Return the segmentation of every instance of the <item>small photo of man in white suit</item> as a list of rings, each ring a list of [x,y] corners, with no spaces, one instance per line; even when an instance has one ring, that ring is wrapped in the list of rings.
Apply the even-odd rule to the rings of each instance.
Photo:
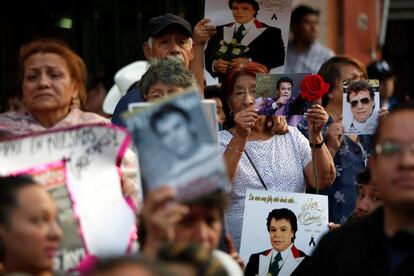
[[[252,254],[249,259],[245,271],[245,276],[266,275],[266,276],[270,275],[274,276],[279,275],[295,275],[300,273],[300,269],[304,267],[304,260],[306,260],[308,256],[303,252],[295,247],[294,242],[298,228],[296,215],[289,209],[285,208],[274,209],[268,214],[266,226],[269,233],[269,237],[272,248],[258,253]]]

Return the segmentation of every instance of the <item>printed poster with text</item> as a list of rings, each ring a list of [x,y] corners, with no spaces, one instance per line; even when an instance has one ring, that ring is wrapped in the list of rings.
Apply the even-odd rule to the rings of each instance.
[[[241,258],[247,263],[251,255],[274,248],[276,250],[280,247],[284,247],[281,243],[286,242],[286,246],[290,246],[291,241],[282,237],[278,237],[271,243],[271,234],[267,228],[267,221],[268,215],[273,221],[275,217],[282,218],[290,217],[287,220],[292,227],[293,220],[296,220],[297,228],[293,245],[299,250],[309,256],[312,252],[320,239],[328,230],[328,196],[302,193],[292,193],[264,191],[253,190],[249,189],[246,193],[240,252]]]

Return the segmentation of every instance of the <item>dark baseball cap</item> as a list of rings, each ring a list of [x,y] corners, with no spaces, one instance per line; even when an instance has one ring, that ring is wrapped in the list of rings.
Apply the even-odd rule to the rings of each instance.
[[[367,66],[367,70],[368,76],[369,78],[374,79],[384,80],[390,77],[394,76],[394,73],[390,65],[389,65],[387,61],[383,60],[379,61],[377,61],[373,62]]]
[[[155,36],[161,32],[162,30],[171,25],[176,25],[180,27],[184,32],[186,34],[191,37],[192,37],[192,27],[190,23],[182,17],[169,13],[166,14],[161,16],[151,18],[148,23],[145,33],[145,40],[147,41],[149,37],[151,37]]]

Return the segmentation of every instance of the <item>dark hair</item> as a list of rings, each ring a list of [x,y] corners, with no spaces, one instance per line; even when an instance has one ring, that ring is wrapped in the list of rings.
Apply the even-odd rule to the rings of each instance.
[[[295,239],[295,235],[298,229],[297,224],[297,219],[295,214],[289,209],[285,208],[280,208],[282,209],[273,209],[269,214],[267,218],[266,227],[267,225],[267,229],[270,233],[270,227],[272,218],[273,219],[277,220],[286,219],[290,224],[294,235],[292,239],[293,243]]]
[[[221,98],[223,105],[223,110],[226,116],[226,121],[225,128],[230,128],[234,126],[234,120],[233,116],[231,116],[230,112],[230,108],[228,105],[228,100],[232,94],[235,82],[237,78],[243,75],[249,75],[255,78],[257,73],[261,73],[265,74],[269,73],[267,67],[259,63],[255,62],[248,62],[243,64],[236,66],[231,67],[229,71],[227,72],[225,77],[222,83],[221,90],[222,88]]]
[[[409,111],[414,112],[414,102],[412,101],[405,103],[401,103],[397,105],[385,116],[383,116],[379,117],[377,127],[372,137],[372,147],[373,145],[372,151],[372,155],[375,155],[376,153],[375,149],[378,143],[383,126],[385,122],[386,121],[395,114],[400,112]]]
[[[369,91],[370,97],[372,99],[374,99],[375,95],[375,94],[372,88],[369,83],[365,80],[357,80],[359,81],[354,81],[349,84],[348,83],[347,92],[347,99],[346,97],[348,104],[350,101],[350,96],[351,92],[353,92],[357,93],[363,90],[365,90]]]
[[[367,65],[367,72],[370,79],[377,79],[381,81],[391,77],[395,75],[392,68],[387,61],[383,60],[379,61],[376,61],[371,63]]]
[[[179,107],[175,105],[170,104],[166,104],[160,109],[152,114],[150,120],[150,126],[152,130],[158,134],[159,134],[158,128],[157,127],[157,123],[170,115],[170,114],[175,113],[180,115],[188,122],[192,121],[189,115],[186,111]]]
[[[341,78],[341,67],[344,65],[350,65],[354,66],[359,69],[362,73],[364,78],[368,78],[365,66],[357,60],[351,57],[342,55],[344,56],[335,56],[331,58],[324,63],[319,70],[318,74],[322,77],[325,82],[329,84],[329,93],[325,94],[322,98],[322,103],[323,107],[327,106],[329,102],[328,94],[333,92],[337,88],[337,84],[342,86],[342,83],[337,83]]]
[[[221,86],[217,84],[213,85],[209,85],[205,86],[204,93],[205,98],[207,99],[216,98],[220,98],[221,100]]]
[[[308,15],[314,15],[319,16],[319,10],[318,10],[306,5],[299,5],[292,11],[291,18],[291,26],[295,25],[300,23],[303,18],[304,17]]]
[[[195,275],[206,276],[222,276],[229,275],[221,263],[212,253],[212,251],[198,244],[193,244],[185,242],[176,242],[167,244],[161,247],[158,252],[158,259],[166,264],[171,263],[180,263],[191,267],[195,270]]]
[[[219,212],[222,218],[224,218],[223,217],[228,205],[228,197],[226,193],[221,191],[217,191],[209,194],[200,198],[195,199],[194,201],[189,202],[185,203],[191,208],[191,206],[200,206],[206,209],[217,209]]]
[[[282,82],[288,83],[292,84],[291,85],[293,89],[293,81],[290,77],[284,76],[280,78],[277,82],[276,86],[277,90],[279,89]]]
[[[17,199],[16,195],[20,189],[25,187],[34,185],[38,185],[32,177],[28,175],[18,175],[15,176],[0,177],[0,224],[6,224],[9,222],[9,218],[10,212],[13,208],[17,207]]]
[[[260,8],[259,9],[259,4],[254,0],[229,0],[228,5],[231,10],[234,2],[239,3],[246,3],[251,5],[255,11],[254,17],[256,17],[258,12]]]
[[[358,185],[366,185],[370,182],[371,178],[371,172],[368,166],[366,167],[358,173],[356,180]]]
[[[59,40],[53,39],[38,39],[28,43],[24,45],[20,48],[19,59],[19,82],[22,87],[24,71],[24,65],[25,61],[33,55],[39,53],[52,53],[57,55],[64,59],[69,70],[71,78],[71,80],[78,84],[79,91],[78,96],[82,107],[85,105],[87,96],[86,91],[87,71],[86,66],[84,62],[66,43]]]
[[[6,226],[10,223],[10,214],[13,209],[17,207],[17,194],[20,189],[30,186],[34,185],[38,185],[30,176],[26,175],[17,175],[19,176],[14,176],[0,177],[0,224]],[[0,263],[4,260],[6,252],[3,245],[3,241],[0,240]]]

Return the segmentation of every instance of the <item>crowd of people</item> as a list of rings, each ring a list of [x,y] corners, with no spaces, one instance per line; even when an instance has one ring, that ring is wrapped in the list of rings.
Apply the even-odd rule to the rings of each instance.
[[[414,275],[414,104],[395,104],[390,80],[395,80],[389,66],[385,61],[366,66],[353,57],[335,54],[317,42],[319,11],[307,6],[299,6],[292,13],[291,29],[293,36],[286,49],[286,73],[317,73],[329,87],[327,93],[307,109],[297,126],[290,126],[283,114],[259,115],[255,107],[256,91],[256,74],[267,74],[274,64],[259,63],[267,60],[254,56],[228,61],[217,59],[204,51],[225,28],[232,28],[235,35],[240,25],[263,26],[257,22],[257,0],[229,0],[229,6],[238,22],[216,28],[209,23],[209,19],[202,19],[193,27],[183,17],[167,14],[150,19],[146,29],[143,50],[148,63],[144,74],[138,74],[116,106],[113,113],[106,116],[84,111],[87,103],[87,70],[82,58],[62,42],[54,39],[37,39],[22,46],[19,55],[19,70],[22,108],[0,114],[0,141],[8,141],[17,135],[27,135],[88,124],[114,124],[125,128],[121,115],[131,103],[156,101],[195,86],[199,88],[201,98],[215,99],[219,126],[217,151],[223,158],[229,181],[229,189],[208,194],[195,201],[181,202],[176,200],[176,191],[166,184],[142,195],[142,188],[137,181],[137,152],[132,146],[127,149],[120,164],[121,185],[124,198],[132,198],[136,212],[137,250],[107,259],[89,255],[77,268],[76,273],[89,275]],[[29,175],[11,176],[1,175],[0,180],[0,275],[18,273],[33,275],[53,275],[53,262],[62,233],[57,221],[57,209],[50,195]],[[328,197],[330,230],[320,241],[312,254],[307,255],[294,245],[298,222],[296,216],[288,209],[274,209],[268,214],[266,226],[272,248],[261,252],[253,252],[245,263],[239,256],[246,194],[248,189],[276,192],[311,193],[318,192]],[[191,118],[177,109],[167,110],[168,105],[151,118],[153,130],[168,147],[180,157],[201,151],[198,134],[191,131]],[[374,76],[379,79],[382,109],[377,118],[378,124],[373,135],[344,134],[342,111],[344,98],[343,81],[360,80],[351,86],[345,99],[355,111],[354,125],[371,116],[374,103],[372,92],[364,80]],[[290,100],[293,81],[286,77],[277,82],[277,104],[283,105]],[[209,59],[207,70],[220,75],[221,84],[209,87],[204,84],[204,58]],[[280,46],[274,53],[285,56],[285,48]],[[251,16],[242,20],[243,7]],[[174,116],[166,117],[165,112],[172,112]]]

